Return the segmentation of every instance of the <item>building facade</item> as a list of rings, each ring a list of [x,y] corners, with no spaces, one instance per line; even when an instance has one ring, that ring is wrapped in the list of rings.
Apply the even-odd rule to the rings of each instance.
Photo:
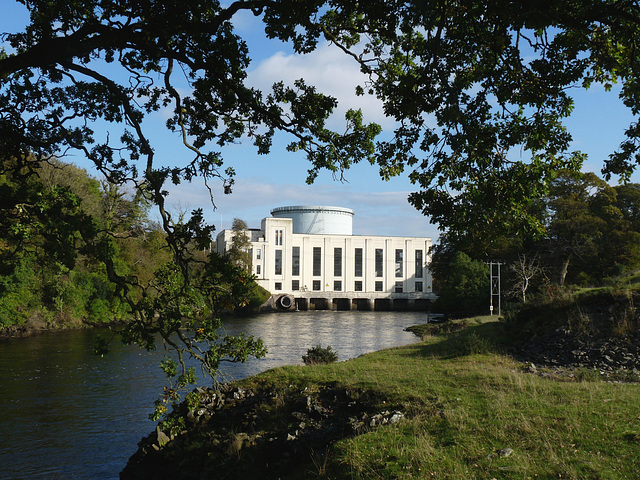
[[[316,299],[316,308],[324,298],[325,308],[333,308],[332,302],[346,299],[351,302],[346,308],[374,309],[376,299],[396,300],[396,306],[406,303],[407,307],[423,306],[425,301],[435,298],[432,293],[432,278],[429,270],[431,239],[427,237],[377,236],[352,235],[353,210],[337,207],[313,206],[278,207],[271,212],[272,217],[263,218],[260,229],[251,229],[245,233],[251,238],[252,271],[259,284],[274,295],[287,294],[294,297],[298,306],[305,307],[305,301],[300,299]],[[217,236],[216,247],[218,253],[225,254],[233,237],[233,231],[225,230]]]

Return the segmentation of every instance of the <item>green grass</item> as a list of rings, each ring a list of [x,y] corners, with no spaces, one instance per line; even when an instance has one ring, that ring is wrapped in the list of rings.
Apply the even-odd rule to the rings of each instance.
[[[421,343],[377,352],[344,362],[314,367],[293,366],[271,370],[244,382],[287,386],[294,385],[312,387],[334,382],[349,387],[374,390],[390,403],[406,405],[407,419],[395,425],[387,425],[335,443],[324,452],[314,454],[304,473],[297,472],[294,476],[306,478],[346,478],[367,479],[386,478],[487,479],[563,478],[582,479],[637,479],[640,469],[640,384],[606,383],[586,375],[577,375],[574,381],[545,378],[525,372],[520,364],[501,354],[502,328],[495,317],[467,320],[463,330],[429,336]],[[504,456],[505,449],[513,452]]]

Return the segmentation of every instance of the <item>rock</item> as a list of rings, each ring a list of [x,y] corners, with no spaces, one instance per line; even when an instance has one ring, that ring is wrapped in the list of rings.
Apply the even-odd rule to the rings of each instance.
[[[507,448],[501,449],[498,453],[499,456],[503,458],[509,457],[513,453],[513,449],[512,449],[508,447]]]
[[[246,394],[245,390],[241,388],[238,388],[234,393],[234,399],[238,400],[243,399],[245,398],[245,394]]]
[[[188,421],[192,423],[195,423],[197,420],[193,411],[191,410],[189,410],[186,416]]]
[[[398,423],[405,418],[403,413],[395,411],[389,420],[390,425],[391,424],[395,424]]]
[[[169,443],[171,439],[158,427],[156,428],[157,436],[157,443],[160,448],[164,447],[165,445]]]

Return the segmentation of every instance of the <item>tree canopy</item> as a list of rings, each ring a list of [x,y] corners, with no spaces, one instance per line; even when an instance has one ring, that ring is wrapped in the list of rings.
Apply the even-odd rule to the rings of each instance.
[[[217,176],[230,180],[232,167],[225,171],[222,152],[214,150],[247,135],[262,154],[269,151],[274,131],[292,134],[290,150],[304,150],[311,162],[309,181],[324,167],[336,172],[363,159],[378,163],[385,179],[407,168],[418,189],[409,201],[449,232],[462,232],[470,223],[488,228],[539,229],[538,218],[530,213],[532,201],[544,194],[557,169],[579,169],[582,157],[567,152],[571,138],[562,121],[573,111],[572,87],[620,84],[620,98],[635,116],[639,112],[638,51],[640,8],[633,0],[560,1],[516,5],[511,2],[466,0],[455,2],[429,1],[236,1],[225,5],[217,1],[133,1],[73,0],[63,3],[40,0],[24,2],[32,18],[25,32],[4,35],[12,50],[0,57],[2,150],[22,159],[30,151],[39,159],[79,149],[113,179],[131,178],[144,182],[158,204],[163,206],[163,182]],[[293,87],[279,83],[268,93],[246,86],[246,71],[251,56],[244,40],[234,33],[233,18],[245,10],[262,19],[266,36],[291,43],[297,53],[308,53],[327,40],[357,61],[368,78],[357,93],[381,98],[386,114],[398,122],[391,138],[373,144],[378,127],[363,124],[359,113],[349,111],[347,132],[340,135],[325,128],[325,120],[337,103],[300,79]],[[184,166],[158,166],[141,122],[146,114],[167,107],[173,113],[166,126],[184,138],[192,160]],[[637,162],[639,127],[634,122],[626,132],[627,140],[607,160],[604,173],[629,177]],[[91,121],[99,120],[126,126],[119,134],[97,139]],[[189,94],[177,87],[185,77]],[[106,67],[116,65],[121,69],[116,76]]]

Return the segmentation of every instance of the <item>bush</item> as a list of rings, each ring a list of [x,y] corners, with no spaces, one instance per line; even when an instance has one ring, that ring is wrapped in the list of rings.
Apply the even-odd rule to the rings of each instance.
[[[248,294],[248,304],[244,309],[240,309],[238,313],[242,313],[253,314],[259,311],[260,306],[266,302],[269,298],[271,296],[270,292],[254,282],[254,284]]]
[[[320,344],[314,347],[307,350],[307,354],[302,356],[302,359],[305,365],[309,365],[326,364],[336,362],[338,359],[338,354],[334,351],[333,351],[331,346],[323,347]]]
[[[455,348],[458,354],[462,355],[487,354],[495,351],[495,347],[490,340],[473,332],[471,332],[458,338],[455,344]]]

